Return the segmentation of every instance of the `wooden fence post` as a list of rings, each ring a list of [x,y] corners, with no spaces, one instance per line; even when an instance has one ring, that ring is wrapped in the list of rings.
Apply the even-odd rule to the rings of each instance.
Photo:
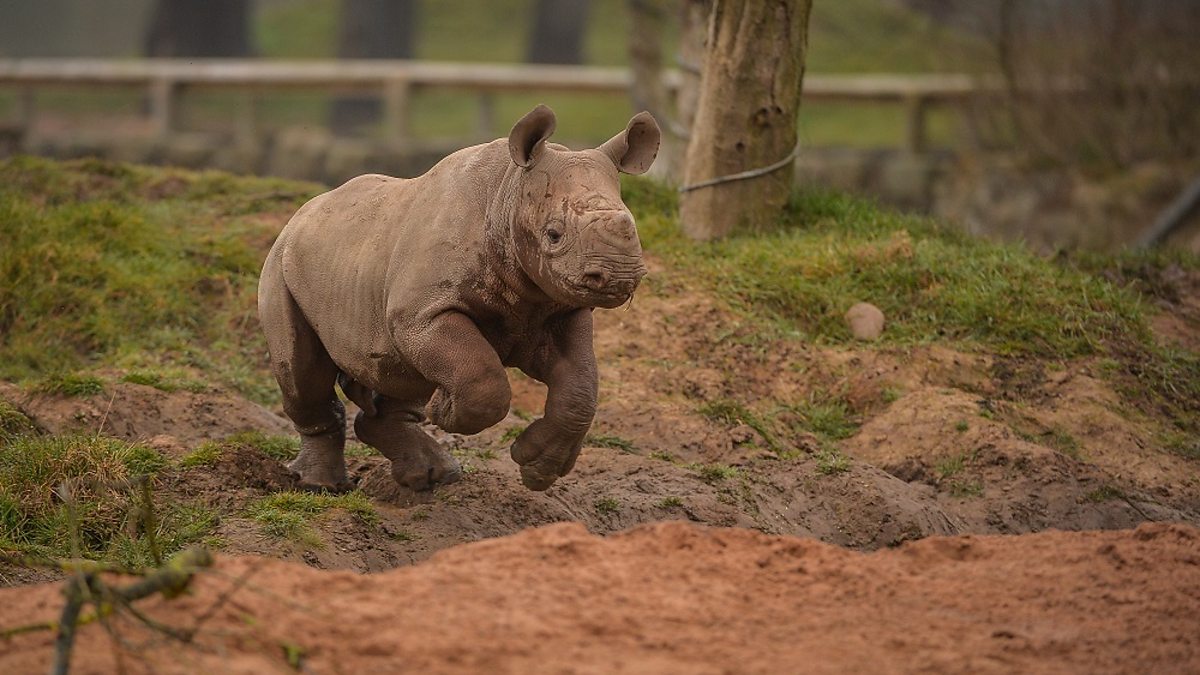
[[[255,145],[257,138],[257,92],[252,88],[239,92],[236,112],[234,137],[237,144],[244,147]]]
[[[919,94],[915,94],[908,97],[907,102],[907,123],[906,146],[909,151],[915,153],[923,152],[926,148],[927,143],[926,114],[929,102],[928,98]]]
[[[174,81],[164,78],[156,78],[150,82],[150,109],[151,127],[154,135],[161,138],[170,134],[175,124],[175,97],[177,93],[177,86]]]
[[[490,139],[494,137],[496,126],[495,97],[494,93],[486,90],[480,93],[479,98],[479,104],[476,125],[476,130],[480,139]]]
[[[396,144],[404,142],[408,136],[410,84],[407,79],[394,78],[386,80],[383,84],[384,124],[383,135],[388,142]]]

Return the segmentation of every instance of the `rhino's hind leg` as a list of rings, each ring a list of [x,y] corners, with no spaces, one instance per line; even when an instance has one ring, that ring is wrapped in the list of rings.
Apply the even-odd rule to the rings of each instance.
[[[379,396],[375,400],[376,415],[368,416],[361,412],[355,417],[355,431],[359,440],[377,449],[392,462],[392,477],[400,484],[417,491],[429,490],[437,485],[454,483],[462,477],[462,471],[459,462],[445,450],[420,427],[419,423],[423,418],[421,403]]]
[[[300,454],[287,466],[299,476],[301,489],[345,492],[353,487],[348,479],[344,461],[345,407],[335,394],[334,383],[339,371],[281,280],[265,272],[260,289],[260,316],[267,339],[272,369],[281,389],[284,410],[301,436]]]

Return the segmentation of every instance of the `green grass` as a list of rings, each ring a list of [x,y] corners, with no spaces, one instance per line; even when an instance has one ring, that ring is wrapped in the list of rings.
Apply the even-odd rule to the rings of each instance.
[[[677,496],[668,496],[658,501],[656,504],[659,508],[668,509],[682,507],[684,504],[683,500]]]
[[[36,425],[21,411],[7,401],[0,399],[0,444],[16,436],[26,434],[33,434],[36,430]]]
[[[951,481],[948,485],[948,490],[951,496],[962,499],[982,496],[984,492],[984,487],[982,482],[978,480],[966,481],[962,479],[957,481]]]
[[[176,372],[164,372],[146,369],[130,371],[121,377],[122,382],[149,386],[168,393],[182,390],[200,394],[209,388],[202,382]]]
[[[1124,337],[1143,341],[1147,333],[1138,296],[1093,275],[1047,262],[1021,246],[985,241],[925,218],[891,212],[864,200],[826,191],[800,191],[791,201],[776,232],[739,235],[710,245],[687,242],[679,232],[673,194],[645,180],[626,180],[646,249],[661,255],[744,312],[771,320],[778,329],[816,342],[842,344],[853,340],[842,317],[847,308],[859,301],[869,301],[882,309],[889,322],[881,340],[883,344],[913,344],[938,340],[984,345],[1000,353],[1074,356],[1097,353],[1106,341]]]
[[[219,441],[209,441],[202,444],[180,459],[180,467],[187,468],[216,465],[228,452],[241,448],[251,449],[280,461],[289,461],[295,457],[299,451],[299,438],[293,435],[285,436],[268,435],[256,430],[236,433]]]
[[[104,390],[104,385],[101,379],[94,376],[80,373],[51,373],[35,381],[34,389],[39,392],[71,397],[84,397],[102,394]]]
[[[841,451],[836,448],[826,446],[816,453],[817,465],[817,471],[824,475],[835,475],[849,471],[851,467],[851,461]]]
[[[1104,484],[1098,488],[1088,492],[1083,495],[1083,499],[1088,502],[1095,503],[1100,503],[1114,500],[1127,498],[1122,490],[1110,484]]]
[[[596,434],[588,434],[585,440],[585,445],[596,447],[610,448],[617,449],[626,453],[631,453],[635,452],[637,448],[635,444],[629,440],[616,435],[594,433]]]
[[[959,473],[965,468],[968,458],[967,454],[958,454],[944,459],[938,462],[935,467],[935,472],[939,479],[945,480]]]
[[[706,402],[699,407],[697,412],[708,419],[730,426],[743,424],[755,430],[773,450],[778,448],[775,438],[768,426],[767,422],[741,402],[730,399],[719,399]]]
[[[1200,438],[1193,434],[1174,430],[1165,433],[1162,443],[1165,449],[1184,458],[1194,460],[1200,460]]]
[[[736,478],[741,475],[741,471],[737,468],[732,466],[721,464],[695,464],[687,467],[697,472],[702,480],[709,483],[715,483]]]
[[[882,348],[939,343],[967,351],[1061,360],[1082,357],[1107,358],[1113,366],[1105,372],[1127,399],[1150,413],[1171,418],[1185,430],[1200,433],[1200,354],[1157,344],[1148,326],[1148,291],[1131,282],[1112,281],[1104,271],[1146,263],[1146,256],[1097,258],[1059,262],[1042,258],[1023,246],[976,239],[961,230],[927,218],[894,212],[862,199],[821,190],[798,190],[773,232],[740,233],[720,242],[699,244],[685,240],[678,227],[677,199],[672,191],[642,178],[624,179],[625,201],[635,213],[645,249],[668,261],[671,277],[697,285],[717,296],[759,328],[759,333],[829,345],[855,345],[842,314],[857,301],[872,302],[884,312],[888,324],[877,345]],[[744,411],[717,401],[716,415],[734,419]],[[1175,263],[1200,267],[1200,258],[1173,258]]]
[[[266,374],[265,350],[254,313],[258,273],[275,230],[299,204],[318,190],[315,185],[270,179],[238,178],[215,172],[196,173],[146,168],[92,160],[59,163],[35,158],[17,158],[0,162],[0,296],[0,378],[34,380],[41,388],[70,395],[98,394],[99,381],[80,370],[111,365],[152,386],[191,388],[192,383],[162,374],[199,370],[261,402],[276,401],[275,387]],[[262,219],[260,213],[280,214],[273,223]]]
[[[524,426],[516,426],[506,429],[500,437],[499,442],[502,444],[509,444],[515,441],[524,431],[526,427]]]
[[[844,399],[833,397],[812,396],[808,399],[792,406],[791,410],[799,416],[802,428],[815,434],[823,440],[828,441],[842,440],[851,436],[857,431],[859,425],[849,405]]]
[[[1067,431],[1058,427],[1054,427],[1043,435],[1043,443],[1060,453],[1076,459],[1080,459],[1080,446],[1077,440]]]
[[[610,515],[618,513],[621,505],[617,499],[609,497],[596,500],[593,505],[597,513],[604,515]]]
[[[149,543],[142,526],[140,497],[130,487],[129,480],[142,475],[152,475],[166,467],[166,459],[152,448],[109,438],[89,436],[37,436],[24,434],[0,439],[0,550],[12,550],[41,556],[72,557],[77,546],[79,555],[139,568],[151,562]],[[158,504],[156,537],[164,555],[206,537],[216,524],[216,515],[208,508],[191,504]],[[78,525],[74,543],[68,508],[54,492],[69,481]]]
[[[357,491],[339,495],[293,491],[277,493],[258,499],[249,506],[247,512],[250,517],[259,523],[267,534],[293,540],[312,547],[322,547],[323,543],[319,535],[311,526],[312,521],[333,509],[343,509],[363,522],[369,524],[378,524],[379,517],[367,496]]]

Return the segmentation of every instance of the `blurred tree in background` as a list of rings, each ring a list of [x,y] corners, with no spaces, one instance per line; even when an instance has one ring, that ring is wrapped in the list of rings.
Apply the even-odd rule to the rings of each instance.
[[[341,0],[339,17],[337,54],[339,58],[354,59],[409,59],[414,57],[417,19],[417,2],[413,0]],[[383,110],[378,97],[367,95],[344,95],[334,101],[331,111],[331,126],[335,133],[347,133],[379,122]]]
[[[1200,3],[1169,0],[1075,0],[1071,2],[1048,2],[1044,0],[1003,0],[999,3],[994,37],[998,66],[1005,82],[1009,113],[1018,146],[1034,155],[1057,163],[1085,165],[1097,169],[1121,169],[1146,159],[1193,159],[1200,154],[1200,7]]]
[[[530,35],[527,60],[531,63],[554,64],[583,64],[583,39],[588,23],[590,0],[537,0],[533,9],[532,31]]]
[[[247,57],[255,55],[250,32],[251,0],[157,0],[152,11],[145,38],[145,55],[158,57]]]

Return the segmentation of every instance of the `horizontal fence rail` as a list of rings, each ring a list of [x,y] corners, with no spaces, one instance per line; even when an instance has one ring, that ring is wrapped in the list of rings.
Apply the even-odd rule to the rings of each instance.
[[[163,136],[174,130],[179,93],[186,89],[221,89],[246,91],[244,109],[238,116],[240,133],[253,134],[253,97],[265,91],[303,89],[336,92],[352,91],[376,93],[383,102],[385,138],[398,142],[406,141],[410,96],[414,90],[441,88],[474,91],[480,95],[479,129],[490,133],[494,128],[492,95],[510,92],[546,92],[627,94],[632,84],[632,73],[623,68],[382,60],[285,61],[217,59],[184,60],[170,59],[122,60],[68,59],[0,59],[0,86],[22,91],[15,124],[20,132],[28,128],[34,116],[34,91],[55,86],[136,87],[147,90],[152,131]],[[930,105],[960,102],[987,87],[967,75],[806,75],[803,85],[804,101],[879,103],[905,103],[908,119],[907,147],[917,152],[925,146],[925,116]],[[677,70],[664,73],[664,83],[669,91],[677,91],[681,77]]]

